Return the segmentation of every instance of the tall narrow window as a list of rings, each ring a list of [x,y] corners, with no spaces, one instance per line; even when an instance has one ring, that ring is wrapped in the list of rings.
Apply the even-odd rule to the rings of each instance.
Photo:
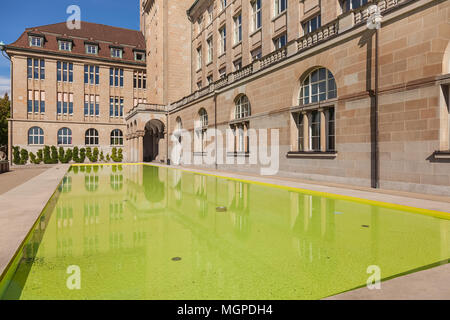
[[[241,119],[246,118],[250,116],[250,104],[248,99],[246,95],[242,95],[236,100],[235,105],[235,119]]]
[[[283,35],[279,37],[274,40],[274,44],[275,50],[281,49],[287,45],[287,36],[288,35],[284,34]]]
[[[226,27],[224,26],[219,30],[220,36],[220,54],[222,54],[226,53]]]
[[[236,44],[242,41],[242,15],[240,12],[238,15],[234,17],[234,43]]]
[[[58,61],[57,64],[57,78],[58,82],[68,82],[72,83],[73,81],[73,63],[63,62]]]
[[[45,79],[45,61],[46,60],[42,59],[40,61],[40,78],[41,80]]]
[[[274,15],[276,16],[284,12],[287,8],[287,0],[275,0],[275,4],[274,8],[275,10]]]
[[[334,108],[330,108],[327,112],[327,151],[335,151],[335,112]]]
[[[30,58],[28,58],[27,61],[27,73],[28,79],[32,79],[33,77],[33,60]]]
[[[313,151],[319,151],[321,150],[320,139],[321,127],[321,119],[320,112],[316,110],[311,113],[311,127],[310,125],[311,149]]]
[[[202,47],[198,47],[200,48],[197,48],[197,70],[200,70],[202,67]]]
[[[213,42],[212,37],[207,40],[207,51],[208,49],[207,63],[211,63],[213,59]]]
[[[263,0],[256,0],[251,3],[252,7],[252,31],[256,31],[262,27],[262,16],[261,1]]]
[[[28,100],[27,109],[28,113],[32,113],[33,111],[33,92],[34,91],[30,90],[28,92]]]

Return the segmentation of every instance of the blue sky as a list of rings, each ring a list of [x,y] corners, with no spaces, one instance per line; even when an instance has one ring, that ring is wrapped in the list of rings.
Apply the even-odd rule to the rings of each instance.
[[[139,0],[19,0],[8,0],[2,2],[1,10],[2,14],[0,21],[0,40],[7,44],[14,42],[22,33],[26,28],[62,22],[66,21],[69,15],[66,12],[68,6],[73,5],[78,5],[81,9],[81,20],[131,29],[139,29]],[[9,92],[10,66],[10,61],[0,55],[0,94],[2,97],[5,92]]]

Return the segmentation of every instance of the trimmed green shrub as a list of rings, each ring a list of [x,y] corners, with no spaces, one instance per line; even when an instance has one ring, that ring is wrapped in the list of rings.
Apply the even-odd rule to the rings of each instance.
[[[20,164],[23,165],[27,164],[29,159],[29,154],[27,150],[25,149],[21,149],[20,154]]]
[[[80,150],[79,163],[84,163],[86,158],[86,149],[82,148]]]
[[[58,151],[56,147],[54,146],[52,146],[51,149],[51,163],[53,164],[57,164],[59,162],[58,155]]]
[[[65,151],[63,147],[59,147],[58,158],[59,162],[64,163],[65,155]]]
[[[121,148],[118,149],[114,147],[112,150],[112,152],[111,159],[115,162],[122,162],[123,160],[123,152]]]
[[[43,153],[44,157],[43,158],[44,163],[47,164],[51,164],[52,162],[52,160],[50,154],[50,147],[48,146],[44,146]]]
[[[43,151],[41,148],[39,151],[38,149],[37,156],[35,163],[36,164],[40,164],[43,160]]]
[[[80,163],[79,154],[79,149],[78,147],[74,147],[73,152],[73,153],[72,157],[74,162],[79,163]]]
[[[13,146],[13,162],[15,165],[19,165],[21,164],[20,147],[15,146],[14,148]]]
[[[104,162],[104,154],[102,150],[100,153],[100,161],[103,162]]]
[[[123,150],[121,147],[118,151],[118,161],[116,162],[122,162],[123,160]]]
[[[109,154],[109,152],[106,157],[107,162],[110,162],[111,158]]]
[[[98,162],[99,152],[99,150],[96,146],[93,151],[92,155],[90,159],[91,162],[94,163]]]

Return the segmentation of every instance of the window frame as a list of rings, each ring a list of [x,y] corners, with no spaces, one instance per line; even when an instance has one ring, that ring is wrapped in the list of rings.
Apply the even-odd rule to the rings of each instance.
[[[113,146],[123,146],[124,144],[124,138],[123,131],[119,129],[115,129],[111,131],[110,138],[110,145]]]
[[[70,128],[64,127],[62,128],[60,128],[57,133],[57,142],[58,146],[71,146],[72,144],[72,131]]]
[[[262,0],[254,0],[251,2],[252,14],[252,32],[255,32],[262,28]]]
[[[85,145],[88,146],[98,146],[99,144],[99,135],[98,130],[94,128],[89,128],[91,129],[87,129],[85,133]],[[94,141],[94,143],[90,143],[93,141]]]
[[[275,0],[274,3],[274,17],[277,17],[287,11],[287,8],[288,4],[287,0]]]
[[[29,128],[27,137],[28,139],[28,145],[31,146],[43,146],[45,142],[45,136],[44,132],[42,128],[37,126],[32,126],[34,127]],[[30,144],[30,140],[31,138],[31,142]],[[37,142],[37,143],[35,142],[36,140]]]
[[[242,10],[233,17],[234,35],[234,45],[236,45],[242,42]]]

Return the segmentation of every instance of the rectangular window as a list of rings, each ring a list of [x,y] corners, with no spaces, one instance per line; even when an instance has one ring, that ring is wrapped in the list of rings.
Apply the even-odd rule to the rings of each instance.
[[[30,46],[37,47],[43,47],[43,37],[31,36],[29,38],[29,42]]]
[[[72,115],[73,115],[73,104],[74,102],[73,93],[70,93],[69,96],[69,114]]]
[[[209,6],[208,9],[208,24],[212,22],[213,20],[213,7],[214,5],[213,4]]]
[[[110,97],[110,116],[111,118],[116,117],[123,117],[124,113],[124,98],[122,97]]]
[[[84,72],[85,72],[84,76],[84,80],[85,84],[94,85],[99,85],[99,68],[98,66],[90,65],[85,65],[84,68]]]
[[[219,75],[221,79],[226,77],[226,67],[224,67],[219,70]]]
[[[311,137],[310,143],[312,152],[313,151],[320,151],[321,149],[320,141],[321,125],[321,116],[319,111],[313,111],[311,115],[310,138]]]
[[[282,13],[287,9],[287,0],[275,0],[275,4],[274,8],[275,10],[274,15],[277,16]]]
[[[115,68],[110,68],[110,86],[121,87],[123,87],[124,71],[123,69]]]
[[[134,54],[136,62],[137,61],[144,62],[145,60],[145,53],[141,52],[135,52]]]
[[[197,70],[200,70],[202,67],[202,49],[201,47],[197,49]]]
[[[202,88],[202,81],[198,81],[200,82],[197,82],[197,88],[198,90]]]
[[[213,60],[213,42],[212,37],[207,40],[207,48],[208,50],[207,63],[211,63]]]
[[[57,64],[57,78],[58,82],[68,82],[72,83],[73,81],[73,63],[63,62],[58,61]]]
[[[234,18],[234,43],[236,44],[242,41],[242,14],[240,13],[235,17]]]
[[[97,55],[98,53],[98,47],[97,45],[87,44],[86,47],[86,53],[89,54]]]
[[[110,97],[110,117],[114,117],[114,98]]]
[[[208,76],[207,77],[207,82],[209,86],[212,82],[213,84],[213,77],[214,76],[210,75]]]
[[[58,92],[57,97],[57,114],[60,115],[62,114],[62,93]]]
[[[262,51],[261,47],[256,49],[251,52],[253,62],[254,61],[260,59],[262,56]]]
[[[226,53],[226,27],[224,27],[219,30],[220,35],[220,54],[222,54]]]
[[[69,114],[68,113],[68,93],[64,93],[63,96],[63,108],[62,113],[65,115]]]
[[[242,59],[239,59],[234,62],[234,67],[235,71],[241,70],[242,66]]]
[[[367,4],[368,2],[368,0],[345,0],[341,2],[342,4],[342,11],[345,12],[356,9]]]
[[[44,80],[45,78],[45,60],[43,59],[36,59],[28,58],[27,61],[27,75],[28,79],[34,79],[38,80],[39,79]]]
[[[227,0],[221,0],[221,10],[224,10],[226,8],[227,4]]]
[[[28,93],[28,101],[27,108],[28,113],[32,113],[33,111],[33,91],[29,90]]]
[[[40,99],[40,95],[39,91],[34,91],[34,113],[39,113]]]
[[[89,115],[89,95],[85,95],[85,100],[84,111],[84,115],[87,116]]]
[[[41,91],[40,94],[40,113],[45,113],[45,91]]]
[[[122,58],[123,54],[123,50],[119,48],[111,48],[111,57],[114,58]]]
[[[39,79],[39,73],[40,75],[39,68],[40,64],[39,63],[39,59],[33,59],[34,67],[34,79]]]
[[[68,41],[59,40],[58,43],[60,52],[61,51],[71,51],[72,49],[72,42]]]
[[[304,23],[303,22],[303,26],[304,34],[307,34],[313,32],[321,27],[321,15],[318,15]]]
[[[252,7],[252,30],[253,32],[256,31],[262,27],[262,16],[261,1],[263,0],[256,0],[251,3]]]
[[[287,45],[287,36],[288,35],[284,34],[283,35],[279,37],[274,40],[274,44],[275,50],[281,49]]]
[[[98,118],[99,114],[99,96],[97,96],[99,95],[95,96],[95,114]]]
[[[45,61],[46,60],[42,59],[40,61],[40,79],[43,80],[45,79]]]

